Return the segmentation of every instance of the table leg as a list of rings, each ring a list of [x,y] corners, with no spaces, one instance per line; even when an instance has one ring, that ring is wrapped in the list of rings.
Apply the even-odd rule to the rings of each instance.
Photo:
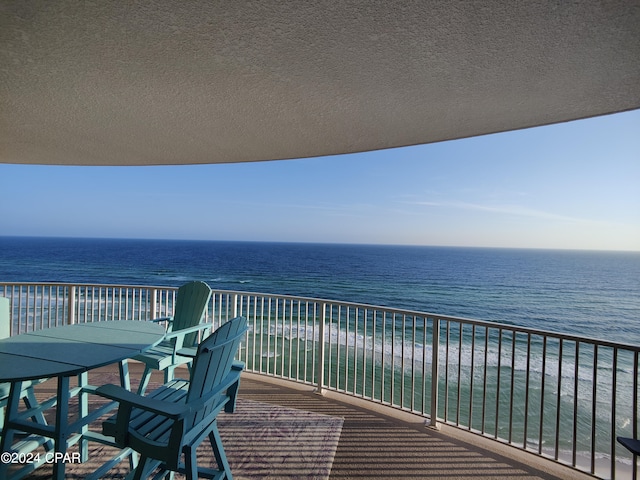
[[[58,378],[57,396],[58,400],[56,407],[56,423],[54,431],[54,438],[56,454],[55,462],[53,465],[53,480],[64,479],[65,470],[64,455],[67,450],[67,443],[69,435],[69,420],[68,416],[69,410],[69,400],[70,396],[69,387],[69,377],[62,376]]]

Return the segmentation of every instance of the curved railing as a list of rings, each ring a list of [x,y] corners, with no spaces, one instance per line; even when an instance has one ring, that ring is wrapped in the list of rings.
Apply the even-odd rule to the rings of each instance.
[[[232,291],[214,291],[205,319],[216,326],[237,315],[247,316],[250,329],[240,354],[249,371],[313,385],[320,391],[333,390],[424,416],[430,425],[449,424],[554,460],[602,478],[631,475],[636,460],[614,440],[618,435],[638,437],[638,364],[640,347],[513,326],[413,311],[321,299]],[[142,286],[15,283],[0,283],[0,295],[12,299],[12,335],[63,324],[125,319],[145,321],[172,312],[176,288]]]

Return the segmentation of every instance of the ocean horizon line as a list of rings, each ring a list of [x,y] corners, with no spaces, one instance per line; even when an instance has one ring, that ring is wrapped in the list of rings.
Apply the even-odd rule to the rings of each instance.
[[[502,250],[525,251],[560,252],[568,253],[570,252],[585,253],[640,254],[640,249],[634,250],[591,249],[575,248],[528,247],[508,246],[464,245],[416,244],[341,242],[302,241],[292,240],[257,240],[235,239],[207,239],[173,238],[133,237],[64,236],[56,235],[0,235],[0,238],[13,239],[64,240],[111,241],[171,242],[198,243],[239,244],[288,245],[313,246],[360,247],[421,248],[471,250],[490,250],[495,251]]]

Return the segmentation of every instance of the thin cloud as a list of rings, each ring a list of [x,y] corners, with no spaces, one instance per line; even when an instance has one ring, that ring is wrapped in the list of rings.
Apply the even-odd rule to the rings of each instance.
[[[490,205],[459,202],[439,202],[418,201],[414,202],[406,202],[416,205],[438,208],[451,208],[463,210],[468,210],[481,211],[523,217],[566,221],[580,223],[593,223],[595,221],[586,219],[567,216],[520,206],[516,205]]]
[[[360,203],[356,204],[338,204],[322,203],[318,204],[302,203],[283,203],[267,202],[263,203],[249,202],[234,202],[238,205],[256,207],[263,211],[267,209],[285,209],[312,210],[326,213],[324,214],[335,216],[363,216],[363,212],[378,208],[373,205]]]

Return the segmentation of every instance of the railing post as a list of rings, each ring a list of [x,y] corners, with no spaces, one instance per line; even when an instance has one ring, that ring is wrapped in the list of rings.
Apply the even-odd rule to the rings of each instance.
[[[75,324],[75,310],[76,288],[75,284],[70,286],[69,287],[68,302],[67,309],[68,307],[67,318],[68,325]]]
[[[431,388],[431,400],[430,419],[427,426],[439,430],[440,426],[437,421],[438,407],[438,394],[439,372],[438,366],[439,362],[439,347],[440,325],[440,320],[437,318],[433,318],[432,359]]]
[[[324,343],[325,334],[326,310],[326,303],[323,302],[319,304],[320,310],[319,334],[318,349],[316,359],[316,365],[315,363],[316,371],[317,385],[315,393],[321,395],[325,395],[324,382],[325,347],[325,341]]]
[[[232,297],[232,318],[236,318],[238,315],[238,294],[236,293],[234,293]]]
[[[157,316],[157,298],[158,292],[157,288],[152,288],[150,291],[151,300],[150,309],[150,320],[154,320]]]

